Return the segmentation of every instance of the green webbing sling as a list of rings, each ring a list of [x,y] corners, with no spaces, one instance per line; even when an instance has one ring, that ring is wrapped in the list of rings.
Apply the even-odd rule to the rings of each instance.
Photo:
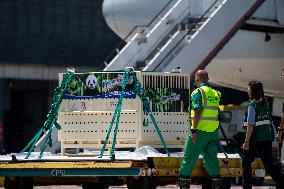
[[[55,126],[59,131],[61,129],[60,125],[57,123],[57,119],[58,111],[60,107],[62,101],[62,97],[67,93],[70,87],[70,83],[75,73],[75,69],[67,69],[67,71],[63,78],[63,80],[60,87],[58,86],[55,90],[54,95],[52,99],[52,104],[49,111],[47,115],[47,118],[45,122],[43,127],[40,130],[28,144],[21,152],[22,153],[29,149],[28,153],[24,159],[28,159],[35,145],[38,141],[41,135],[46,131],[48,131],[47,137],[46,137],[43,145],[38,160],[42,157],[43,152],[45,149],[48,142],[51,147],[52,141],[51,136],[52,130]]]
[[[124,78],[122,84],[122,91],[121,91],[119,100],[114,113],[112,120],[107,133],[106,139],[104,140],[104,144],[100,154],[100,157],[102,157],[105,151],[106,146],[109,139],[110,134],[113,126],[113,124],[115,121],[116,119],[116,124],[114,132],[114,136],[112,145],[111,154],[110,153],[111,157],[114,153],[114,150],[115,146],[117,133],[118,129],[118,125],[119,123],[121,110],[122,102],[124,96],[125,88],[127,81],[129,77],[129,73],[127,72],[124,73]]]
[[[139,81],[136,77],[136,75],[133,75],[133,80],[135,84],[134,89],[135,93],[139,96],[143,103],[144,107],[144,111],[145,111],[149,114],[153,124],[164,147],[168,156],[170,156],[170,154],[167,147],[162,135],[154,117],[150,108],[150,102],[149,97],[147,97],[144,89]]]
[[[113,116],[111,124],[110,124],[106,138],[104,141],[104,144],[100,154],[100,157],[102,157],[105,151],[106,146],[113,126],[114,121],[116,120],[116,124],[114,132],[114,136],[110,155],[112,157],[114,153],[116,141],[116,139],[118,127],[120,117],[122,102],[125,91],[126,84],[128,80],[128,79],[131,75],[133,77],[134,87],[134,91],[141,99],[143,103],[144,111],[148,113],[149,114],[152,121],[161,141],[166,151],[168,156],[170,156],[168,149],[161,133],[150,108],[150,101],[148,97],[147,97],[144,89],[139,81],[136,77],[135,72],[129,73],[127,70],[124,74],[124,78],[122,84],[122,91],[121,91],[119,100]]]

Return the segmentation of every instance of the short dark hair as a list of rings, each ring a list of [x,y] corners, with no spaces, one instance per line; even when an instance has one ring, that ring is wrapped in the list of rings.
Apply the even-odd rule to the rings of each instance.
[[[261,82],[257,81],[250,81],[248,84],[250,88],[251,94],[251,100],[254,100],[261,103],[267,103],[267,101],[264,95],[263,86]]]

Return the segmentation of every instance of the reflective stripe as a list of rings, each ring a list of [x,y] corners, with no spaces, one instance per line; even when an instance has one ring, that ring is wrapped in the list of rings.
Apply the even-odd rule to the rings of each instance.
[[[269,124],[271,123],[270,120],[262,120],[264,121],[259,121],[255,123],[255,126],[257,126]],[[244,122],[244,126],[247,127],[248,126],[248,122]]]
[[[248,122],[244,122],[243,125],[244,127],[248,127]]]
[[[205,91],[201,88],[199,88],[202,94],[203,100],[203,108],[206,109],[215,110],[219,110],[219,106],[208,106],[207,104],[207,100]]]
[[[203,107],[205,108],[207,105],[207,100],[205,91],[200,87],[199,90],[201,91],[203,99]]]
[[[200,120],[205,120],[218,121],[218,118],[216,117],[200,117]]]
[[[256,126],[268,124],[272,123],[269,121],[271,120],[262,120],[264,121],[260,121],[256,122]]]
[[[205,106],[204,109],[217,110],[219,110],[219,107],[217,106]]]

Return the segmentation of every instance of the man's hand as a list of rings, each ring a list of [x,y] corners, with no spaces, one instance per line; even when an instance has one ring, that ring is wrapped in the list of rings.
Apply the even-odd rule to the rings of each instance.
[[[191,135],[191,139],[193,143],[195,143],[197,139],[196,133],[192,133]]]
[[[282,143],[282,138],[283,132],[281,131],[282,132],[278,132],[276,136],[276,140],[278,143]]]
[[[246,143],[243,143],[242,147],[243,149],[248,151],[249,149],[249,142],[244,142]]]

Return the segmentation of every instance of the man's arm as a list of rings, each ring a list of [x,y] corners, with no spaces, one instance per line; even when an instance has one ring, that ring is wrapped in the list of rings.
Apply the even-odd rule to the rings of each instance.
[[[193,143],[195,143],[197,139],[196,132],[197,126],[200,119],[201,114],[201,110],[197,109],[194,109],[194,116],[193,123],[191,131],[191,139]]]
[[[193,143],[195,143],[197,139],[196,135],[196,131],[198,124],[199,121],[201,116],[202,108],[202,97],[200,92],[198,89],[194,91],[191,96],[192,98],[192,108],[194,109],[193,114],[194,119],[193,119],[191,131],[191,139]]]
[[[198,123],[200,119],[201,114],[201,110],[197,109],[194,109],[194,114],[193,127],[194,131],[197,127]]]

